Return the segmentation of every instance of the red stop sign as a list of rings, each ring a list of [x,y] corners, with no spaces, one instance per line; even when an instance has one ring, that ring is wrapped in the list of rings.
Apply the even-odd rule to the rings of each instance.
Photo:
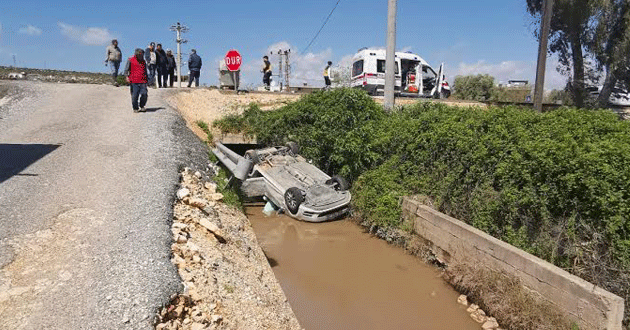
[[[229,50],[225,56],[224,60],[229,71],[238,71],[240,67],[242,62],[242,58],[239,52],[235,50]]]

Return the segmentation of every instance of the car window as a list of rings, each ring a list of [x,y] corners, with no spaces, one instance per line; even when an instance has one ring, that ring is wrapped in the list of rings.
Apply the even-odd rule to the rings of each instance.
[[[377,60],[377,72],[380,73],[385,73],[386,61],[387,60]],[[399,69],[398,62],[396,62],[395,69],[395,74],[399,74]]]
[[[429,78],[436,78],[437,74],[435,72],[431,67],[427,66],[423,66],[423,77],[424,79]]]
[[[359,60],[353,63],[352,74],[353,78],[355,76],[357,76],[364,72],[363,71],[364,60]]]

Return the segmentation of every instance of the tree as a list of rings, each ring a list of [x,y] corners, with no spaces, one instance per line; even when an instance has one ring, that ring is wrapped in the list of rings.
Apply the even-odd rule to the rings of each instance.
[[[560,71],[570,77],[566,88],[571,94],[574,104],[579,107],[584,107],[586,83],[597,83],[601,78],[601,72],[605,72],[603,87],[596,101],[596,106],[605,107],[614,87],[620,82],[630,88],[630,78],[627,73],[630,68],[630,3],[626,0],[556,0],[553,10],[550,35],[549,52],[558,54],[560,61]],[[539,20],[542,13],[543,0],[527,0],[528,13]]]
[[[479,74],[480,75],[458,76],[456,77],[454,83],[454,97],[463,100],[486,101],[490,100],[493,94],[494,86],[494,77],[486,74],[485,75]]]
[[[594,3],[598,0],[556,0],[554,5],[549,38],[549,52],[558,54],[561,65],[566,73],[573,72],[570,76],[570,91],[577,107],[584,106],[585,88],[584,47],[592,30],[589,22],[593,15]],[[527,0],[528,13],[540,21],[543,10],[543,0]],[[540,32],[536,32],[538,38]]]
[[[598,67],[605,69],[606,73],[602,89],[596,101],[596,105],[600,107],[606,107],[613,88],[619,83],[624,84],[626,88],[630,87],[630,78],[627,73],[630,68],[630,5],[627,0],[601,0],[599,8],[599,13],[597,16],[597,24],[589,48],[597,59]]]

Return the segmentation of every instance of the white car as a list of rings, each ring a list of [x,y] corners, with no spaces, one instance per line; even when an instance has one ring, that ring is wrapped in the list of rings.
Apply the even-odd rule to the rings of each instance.
[[[613,88],[611,94],[609,98],[609,104],[614,106],[625,107],[630,107],[630,93],[624,89],[620,87],[616,86],[617,87]],[[596,99],[599,95],[603,87],[602,85],[597,87],[591,87],[586,89],[588,93],[591,98]]]
[[[416,54],[409,52],[395,52],[395,90],[397,94],[405,96],[420,97],[447,98],[450,96],[451,90],[445,78],[444,71],[444,64],[441,65],[437,73],[426,61]],[[351,87],[360,88],[365,90],[371,95],[376,95],[384,93],[385,75],[386,51],[382,49],[361,48],[354,56],[351,72]]]
[[[248,150],[242,157],[221,143],[216,143],[217,148],[212,151],[217,157],[241,182],[240,190],[246,197],[265,197],[274,204],[284,210],[294,218],[310,222],[321,222],[336,219],[348,213],[351,197],[347,182],[339,176],[330,177],[298,154],[299,150],[296,144],[288,142],[287,146]]]

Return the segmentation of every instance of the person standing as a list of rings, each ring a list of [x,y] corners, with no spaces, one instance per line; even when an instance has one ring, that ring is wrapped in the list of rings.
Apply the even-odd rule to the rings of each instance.
[[[326,90],[330,89],[331,85],[330,74],[330,70],[332,65],[332,61],[328,61],[323,73],[324,78],[325,82],[325,87],[324,89]]]
[[[192,87],[191,86],[194,79],[197,88],[199,85],[200,71],[202,66],[202,62],[201,58],[197,54],[195,49],[191,49],[191,54],[188,61],[188,65],[190,73],[189,84],[188,82],[188,87]]]
[[[155,42],[151,42],[144,52],[144,58],[148,68],[148,86],[155,86],[155,81],[157,61],[157,56],[155,52]]]
[[[265,86],[265,90],[270,90],[270,85],[272,73],[271,67],[271,63],[269,60],[268,56],[263,56],[263,70],[262,68],[263,76],[263,82]]]
[[[106,49],[106,56],[105,65],[110,65],[111,72],[113,80],[113,85],[117,87],[119,86],[117,79],[118,74],[120,65],[122,58],[122,52],[118,46],[118,42],[116,39],[112,39],[111,43]]]
[[[173,87],[174,80],[175,74],[176,62],[174,56],[171,51],[172,50],[167,50],[167,70],[169,83],[169,87]]]
[[[167,62],[168,62],[166,53],[162,47],[162,45],[158,43],[156,49],[156,57],[158,84],[158,88],[167,87]]]
[[[134,112],[146,112],[145,107],[148,97],[147,85],[148,81],[147,64],[145,60],[145,53],[142,49],[138,48],[134,51],[134,56],[130,57],[127,62],[125,67],[124,74],[127,78],[127,80],[130,84],[132,107]]]

